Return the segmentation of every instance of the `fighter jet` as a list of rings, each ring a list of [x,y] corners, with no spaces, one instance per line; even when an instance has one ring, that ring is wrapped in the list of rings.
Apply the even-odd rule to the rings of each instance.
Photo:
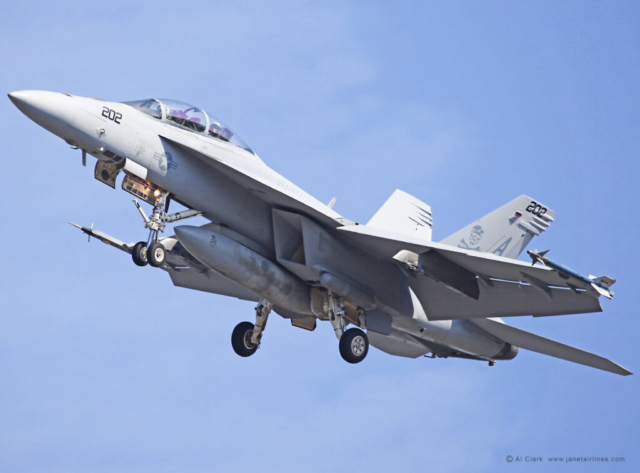
[[[251,148],[222,121],[196,106],[174,100],[154,98],[121,103],[44,91],[10,92],[9,99],[29,118],[81,152],[84,166],[89,155],[97,159],[94,178],[115,189],[118,177],[123,176],[121,188],[132,195],[148,234],[146,240],[127,244],[100,231],[77,225],[84,233],[131,255],[136,266],[150,266],[168,273],[174,285],[255,302],[255,322],[238,323],[231,336],[233,350],[242,357],[252,356],[262,343],[268,318],[272,310],[296,327],[313,331],[318,321],[329,321],[337,337],[340,355],[349,363],[360,363],[367,355],[370,345],[389,354],[403,357],[460,358],[489,362],[513,359],[522,348],[625,376],[631,372],[602,357],[509,326],[500,318],[520,316],[538,317],[603,311],[598,298],[615,281],[609,278],[585,278],[548,263],[537,252],[535,257],[546,266],[532,266],[516,259],[533,238],[545,232],[554,221],[554,212],[537,200],[523,195],[439,242],[432,241],[432,207],[397,189],[365,225],[348,219],[322,203],[267,166]],[[173,228],[174,235],[163,236],[168,224],[178,222],[199,215],[211,222],[201,226],[179,224]],[[181,203],[187,210],[169,214],[170,201]],[[152,207],[148,216],[140,201]]]

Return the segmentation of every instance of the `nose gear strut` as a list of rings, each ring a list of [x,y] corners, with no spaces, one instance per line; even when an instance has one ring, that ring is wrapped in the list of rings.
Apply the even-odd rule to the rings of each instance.
[[[176,213],[171,215],[167,215],[170,201],[169,192],[158,190],[154,191],[159,193],[155,202],[153,212],[149,218],[145,213],[137,199],[133,199],[133,202],[145,222],[145,228],[149,228],[149,234],[147,242],[139,242],[134,248],[132,256],[135,264],[139,266],[145,266],[147,263],[155,267],[161,267],[166,258],[166,250],[163,244],[158,241],[159,233],[164,232],[167,223],[175,222],[181,220],[201,215],[202,212],[192,209]]]

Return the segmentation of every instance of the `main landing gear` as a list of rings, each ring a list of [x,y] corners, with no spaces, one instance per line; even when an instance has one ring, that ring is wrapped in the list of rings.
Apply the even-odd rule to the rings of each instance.
[[[369,343],[366,333],[359,328],[352,328],[345,330],[347,323],[344,316],[345,312],[343,300],[328,293],[324,312],[329,314],[329,318],[339,342],[339,350],[343,359],[349,363],[354,364],[361,362],[368,355]],[[242,357],[248,357],[254,354],[259,347],[269,314],[272,309],[272,304],[262,298],[256,307],[256,323],[246,322],[239,323],[232,332],[231,341],[234,352]]]
[[[253,331],[255,327],[253,323],[249,322],[241,322],[233,329],[231,340],[233,349],[235,353],[242,357],[248,357],[254,354],[257,350],[259,345],[251,342]]]
[[[262,298],[256,307],[256,321],[255,325],[250,322],[242,322],[236,326],[232,334],[231,340],[234,351],[241,357],[248,357],[254,354],[259,347],[263,332],[266,327],[267,320],[272,308],[272,304]]]
[[[365,332],[358,328],[352,328],[345,331],[346,324],[345,319],[345,310],[344,303],[341,298],[338,298],[328,291],[326,304],[329,314],[329,319],[334,329],[335,334],[339,341],[339,348],[342,358],[349,363],[354,364],[358,363],[364,360],[368,352],[369,344],[368,338]]]
[[[366,356],[368,352],[369,344],[368,338],[365,332],[357,328],[351,328],[343,333],[342,337],[340,338],[339,345],[340,353],[343,359],[349,363],[354,364],[361,362]]]

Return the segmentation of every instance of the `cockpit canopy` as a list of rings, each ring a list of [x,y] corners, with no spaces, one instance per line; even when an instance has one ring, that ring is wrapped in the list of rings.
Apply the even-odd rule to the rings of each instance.
[[[195,106],[182,102],[170,99],[148,99],[144,100],[122,102],[154,118],[165,121],[201,134],[206,134],[212,137],[235,145],[253,154],[255,154],[244,142],[238,135],[231,131],[229,127],[218,119]]]

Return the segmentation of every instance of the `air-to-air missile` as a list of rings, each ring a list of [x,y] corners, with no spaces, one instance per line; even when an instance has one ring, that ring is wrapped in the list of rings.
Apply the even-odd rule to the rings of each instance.
[[[581,275],[567,267],[551,260],[545,256],[550,250],[540,252],[536,251],[527,251],[533,262],[532,265],[538,262],[557,271],[562,278],[566,280],[573,278],[586,284],[593,288],[597,293],[606,297],[612,299],[614,293],[610,290],[610,286],[614,284],[616,280],[606,276],[596,277],[591,275],[588,277]]]

